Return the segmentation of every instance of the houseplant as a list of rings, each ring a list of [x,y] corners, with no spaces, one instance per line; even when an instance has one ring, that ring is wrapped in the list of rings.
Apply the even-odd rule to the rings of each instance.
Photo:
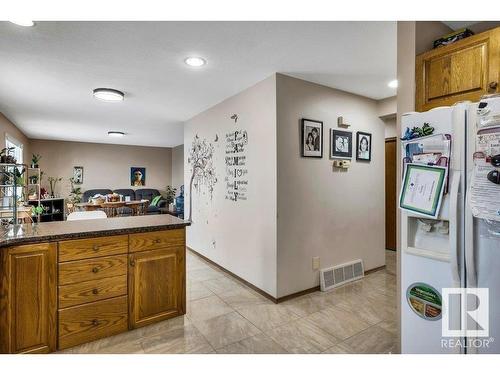
[[[37,154],[33,154],[32,156],[31,167],[34,168],[39,168],[39,164],[38,164],[41,158],[41,155]]]
[[[48,179],[50,187],[50,195],[53,199],[55,196],[54,192],[57,184],[57,183],[61,181],[63,179],[60,177],[54,177],[50,176],[46,179]]]
[[[14,150],[13,146],[9,148],[4,148],[1,150],[0,151],[0,163],[13,164],[15,164],[17,161],[13,155],[11,155],[12,150]]]
[[[165,201],[166,199],[167,208],[171,203],[175,203],[174,202],[176,191],[176,189],[171,187],[169,184],[166,188]]]
[[[74,178],[73,177],[69,178],[69,179],[71,187],[69,198],[69,199],[72,204],[81,203],[82,198],[82,194],[81,187],[75,187],[74,180]]]

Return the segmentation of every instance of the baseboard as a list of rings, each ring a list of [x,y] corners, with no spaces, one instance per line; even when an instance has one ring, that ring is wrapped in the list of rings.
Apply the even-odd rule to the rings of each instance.
[[[278,303],[278,300],[274,297],[252,284],[237,275],[226,269],[210,259],[201,254],[189,247],[186,248],[207,262],[221,270],[236,279],[243,284],[275,303]]]
[[[230,271],[226,269],[210,259],[189,247],[186,248],[207,262],[226,273],[230,275],[237,280],[268,299],[277,304],[298,297],[315,292],[321,290],[319,285],[308,289],[277,298],[274,297]],[[384,269],[387,266],[383,265],[383,266],[378,267],[365,271],[365,275]]]
[[[365,275],[376,272],[378,271],[386,268],[386,265],[384,265],[379,267],[378,267],[368,270],[365,271]]]

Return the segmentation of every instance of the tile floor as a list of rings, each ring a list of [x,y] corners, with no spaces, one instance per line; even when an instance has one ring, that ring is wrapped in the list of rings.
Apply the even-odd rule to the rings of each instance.
[[[273,303],[190,252],[187,255],[187,315],[69,349],[63,353],[329,353],[396,353],[396,279],[393,273],[395,265],[394,252],[386,251],[388,269],[371,273],[361,280],[325,293],[317,292],[278,304]]]

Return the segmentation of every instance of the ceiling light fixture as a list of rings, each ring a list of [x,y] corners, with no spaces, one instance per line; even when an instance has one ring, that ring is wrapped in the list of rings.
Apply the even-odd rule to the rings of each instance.
[[[393,80],[388,83],[388,86],[391,88],[397,88],[398,86],[398,80],[396,79],[397,80]]]
[[[19,26],[27,27],[31,27],[35,25],[34,21],[28,20],[19,19],[19,20],[8,21]]]
[[[93,95],[96,99],[104,101],[111,102],[123,101],[124,99],[124,93],[118,90],[113,89],[109,88],[97,88],[93,90]]]
[[[186,64],[192,67],[200,67],[206,64],[206,60],[200,57],[187,57],[184,61]]]
[[[108,131],[108,136],[113,137],[122,137],[126,134],[124,132],[118,131]]]

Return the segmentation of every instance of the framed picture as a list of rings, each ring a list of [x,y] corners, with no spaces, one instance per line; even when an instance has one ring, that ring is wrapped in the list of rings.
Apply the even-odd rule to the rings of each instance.
[[[399,201],[399,207],[404,210],[409,212],[416,213],[435,219],[438,217],[444,190],[445,181],[447,176],[447,168],[439,166],[431,166],[409,163],[406,166]]]
[[[370,133],[360,132],[356,132],[356,160],[365,161],[371,161],[371,144],[372,136]]]
[[[142,167],[131,167],[130,178],[131,182],[131,186],[145,186],[146,178],[146,168]]]
[[[301,125],[302,131],[301,144],[302,156],[305,157],[322,158],[323,154],[323,122],[319,121],[312,120],[306,119],[301,119]]]
[[[330,129],[330,158],[352,158],[352,132],[334,129]]]
[[[73,183],[78,185],[83,184],[83,166],[74,166],[73,177]]]

